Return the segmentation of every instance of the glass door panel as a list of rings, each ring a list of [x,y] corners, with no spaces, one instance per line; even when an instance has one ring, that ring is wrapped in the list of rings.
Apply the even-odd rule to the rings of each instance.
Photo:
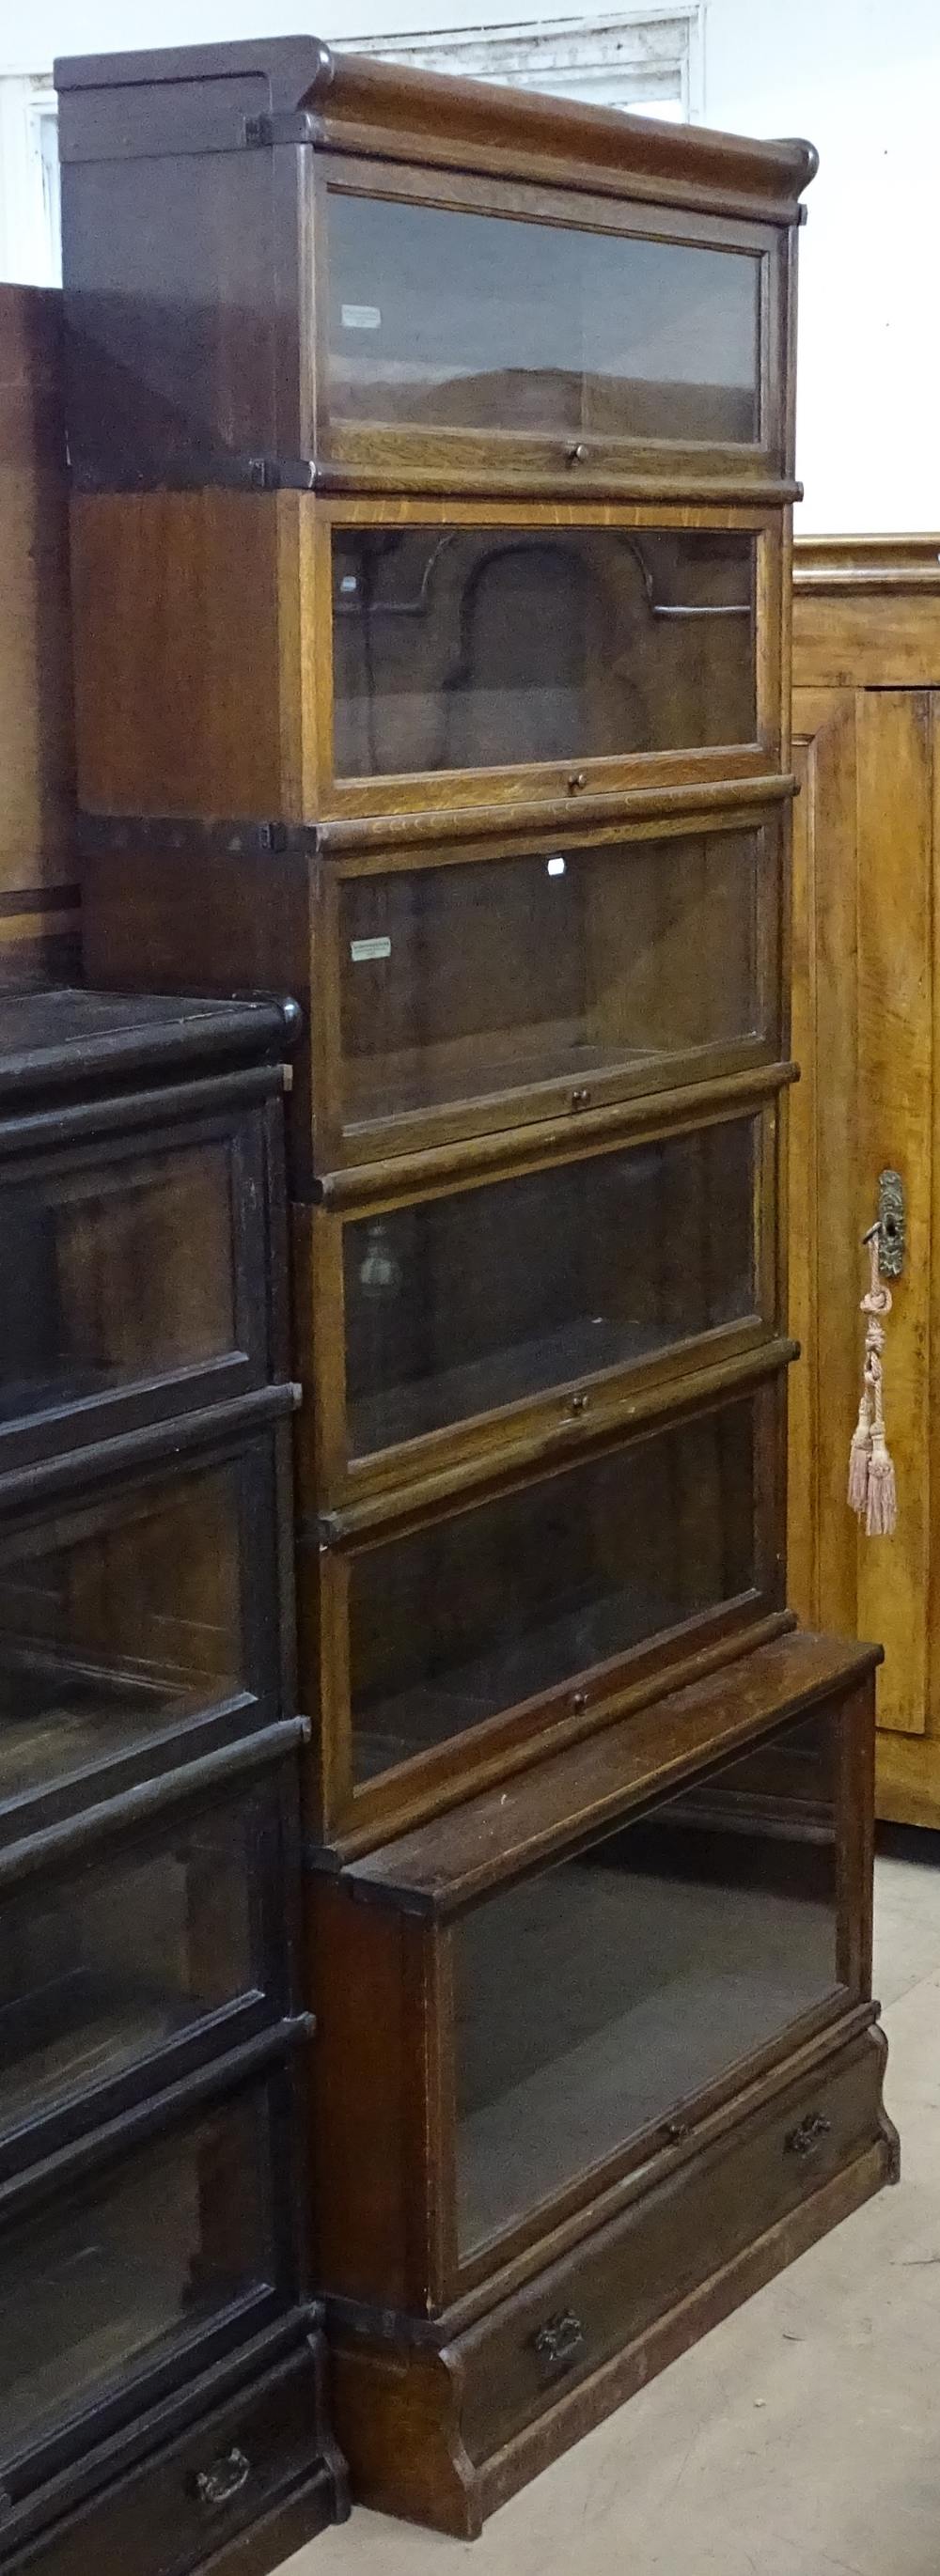
[[[755,1122],[745,1119],[349,1221],[344,1228],[348,1446],[360,1458],[550,1390],[574,1378],[622,1367],[755,1313]]]
[[[385,1120],[441,1112],[474,1101],[507,1104],[504,1124],[514,1123],[524,1089],[554,1082],[590,1095],[591,1083],[613,1089],[667,1084],[685,1058],[773,1041],[760,950],[761,840],[756,832],[728,832],[622,844],[346,878],[340,890],[340,1026],[342,1117],[347,1132]]]
[[[632,2138],[721,2082],[746,2059],[780,2040],[791,2024],[824,2004],[839,1989],[834,1720],[826,1716],[799,1732],[813,1737],[818,1816],[810,1834],[779,1812],[740,1831],[740,1800],[750,1796],[754,1756],[723,1767],[701,1796],[673,1801],[545,1873],[489,1899],[455,1925],[453,1935],[458,2113],[458,2231],[464,2258],[611,2157]]]
[[[278,1804],[270,1789],[188,1815],[133,1844],[113,1847],[52,1881],[31,1878],[27,1892],[0,1910],[0,2131],[39,2118],[62,2100],[107,2084],[241,2005],[265,2001],[272,2020],[280,2007],[280,1946],[265,1921],[268,1882],[277,1850]]]
[[[741,1401],[421,1530],[355,1554],[351,1568],[351,1683],[354,1777],[359,1784],[458,1735],[750,1590],[755,1582],[753,1405]]]
[[[121,1392],[143,1380],[198,1370],[237,1351],[230,1145],[207,1144],[144,1156],[120,1154],[94,1165],[50,1163],[29,1180],[3,1189],[4,1260],[0,1272],[0,1430],[21,1417]]]
[[[588,431],[608,438],[746,444],[759,440],[759,255],[729,250],[354,194],[328,190],[330,305],[328,396],[333,422],[384,424],[420,430],[504,431],[575,438]]]
[[[132,1751],[151,1736],[251,1687],[244,1635],[240,1465],[236,1463],[108,1492],[107,1499],[5,1540],[0,1551],[0,1800],[12,1800]]]
[[[754,633],[755,539],[738,532],[597,526],[485,527],[371,524],[333,529],[334,766],[337,779],[394,777],[754,744],[757,730]]]
[[[127,2389],[128,2378],[171,2358],[174,2348],[222,2321],[227,2311],[269,2297],[276,2278],[270,2219],[269,2108],[266,2094],[251,2094],[225,2105],[185,2133],[144,2151],[89,2185],[70,2186],[65,2200],[9,2232],[0,2245],[0,2463],[5,2468],[74,2416]]]

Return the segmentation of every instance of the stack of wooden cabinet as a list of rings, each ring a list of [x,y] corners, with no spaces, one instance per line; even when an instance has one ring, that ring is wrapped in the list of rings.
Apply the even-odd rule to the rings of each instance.
[[[301,1699],[313,1718],[307,1829],[310,1986],[319,2026],[310,2184],[339,2426],[360,2497],[464,2534],[560,2447],[885,2177],[892,2159],[870,1985],[872,1650],[796,1634],[786,1604],[780,1106],[790,1078],[785,997],[793,253],[808,147],[746,143],[392,71],[299,41],[65,64],[60,76],[86,964],[98,981],[293,990],[308,1020],[291,1099],[296,1373],[306,1387],[297,1465]]]
[[[125,999],[59,990],[0,1001],[0,1344],[0,2566],[32,2576],[184,2575],[196,2565],[257,2576],[345,2507],[343,2475],[324,2420],[322,2315],[310,2302],[303,2203],[298,2191],[309,2024],[298,1975],[299,1747],[290,1651],[289,1420],[296,1393],[287,1375],[282,1118],[284,1011],[268,1006]]]

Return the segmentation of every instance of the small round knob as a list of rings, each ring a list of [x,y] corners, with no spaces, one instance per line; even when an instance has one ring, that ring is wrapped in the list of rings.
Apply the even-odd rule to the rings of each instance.
[[[572,1692],[570,1699],[570,1707],[573,1713],[580,1713],[588,1707],[588,1692],[584,1688]]]
[[[568,446],[566,453],[567,461],[571,464],[583,463],[587,459],[589,451],[586,444],[579,441]]]
[[[587,784],[587,775],[585,771],[581,770],[569,774],[567,781],[568,792],[573,794],[584,790]]]
[[[572,1110],[580,1110],[590,1106],[591,1096],[590,1090],[584,1087],[575,1087],[570,1094]]]
[[[577,1390],[571,1395],[569,1403],[569,1410],[571,1414],[580,1416],[585,1414],[589,1408],[590,1402],[589,1392],[584,1390]]]

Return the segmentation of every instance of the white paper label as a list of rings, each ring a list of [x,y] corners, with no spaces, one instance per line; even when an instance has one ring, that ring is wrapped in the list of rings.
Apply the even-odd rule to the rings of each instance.
[[[350,944],[350,954],[353,963],[381,961],[388,958],[391,953],[391,936],[377,936],[371,938],[353,939]]]
[[[370,305],[343,304],[341,308],[341,319],[343,328],[349,330],[378,330],[381,326],[381,309]]]

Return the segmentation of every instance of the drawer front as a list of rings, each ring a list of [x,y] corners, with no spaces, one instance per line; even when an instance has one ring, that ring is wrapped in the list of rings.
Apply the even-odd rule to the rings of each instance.
[[[54,1453],[263,1384],[272,1373],[267,1264],[265,1112],[167,1127],[15,1159],[5,1165],[0,1200],[5,1256],[0,1283],[0,1468]]]
[[[34,2570],[36,2576],[119,2576],[182,2576],[214,2555],[228,2540],[264,2515],[323,2464],[319,2358],[307,2348],[196,2424],[183,2438],[151,2455],[102,2493],[70,2522],[61,2518],[51,2535],[13,2558],[13,2569]],[[311,2530],[319,2519],[311,2512]]]
[[[862,2044],[826,2062],[774,2105],[675,2173],[462,2340],[469,2364],[462,2432],[472,2458],[481,2461],[521,2430],[579,2379],[589,2376],[829,2179],[877,2134],[882,2064],[880,2048],[866,2036]]]

